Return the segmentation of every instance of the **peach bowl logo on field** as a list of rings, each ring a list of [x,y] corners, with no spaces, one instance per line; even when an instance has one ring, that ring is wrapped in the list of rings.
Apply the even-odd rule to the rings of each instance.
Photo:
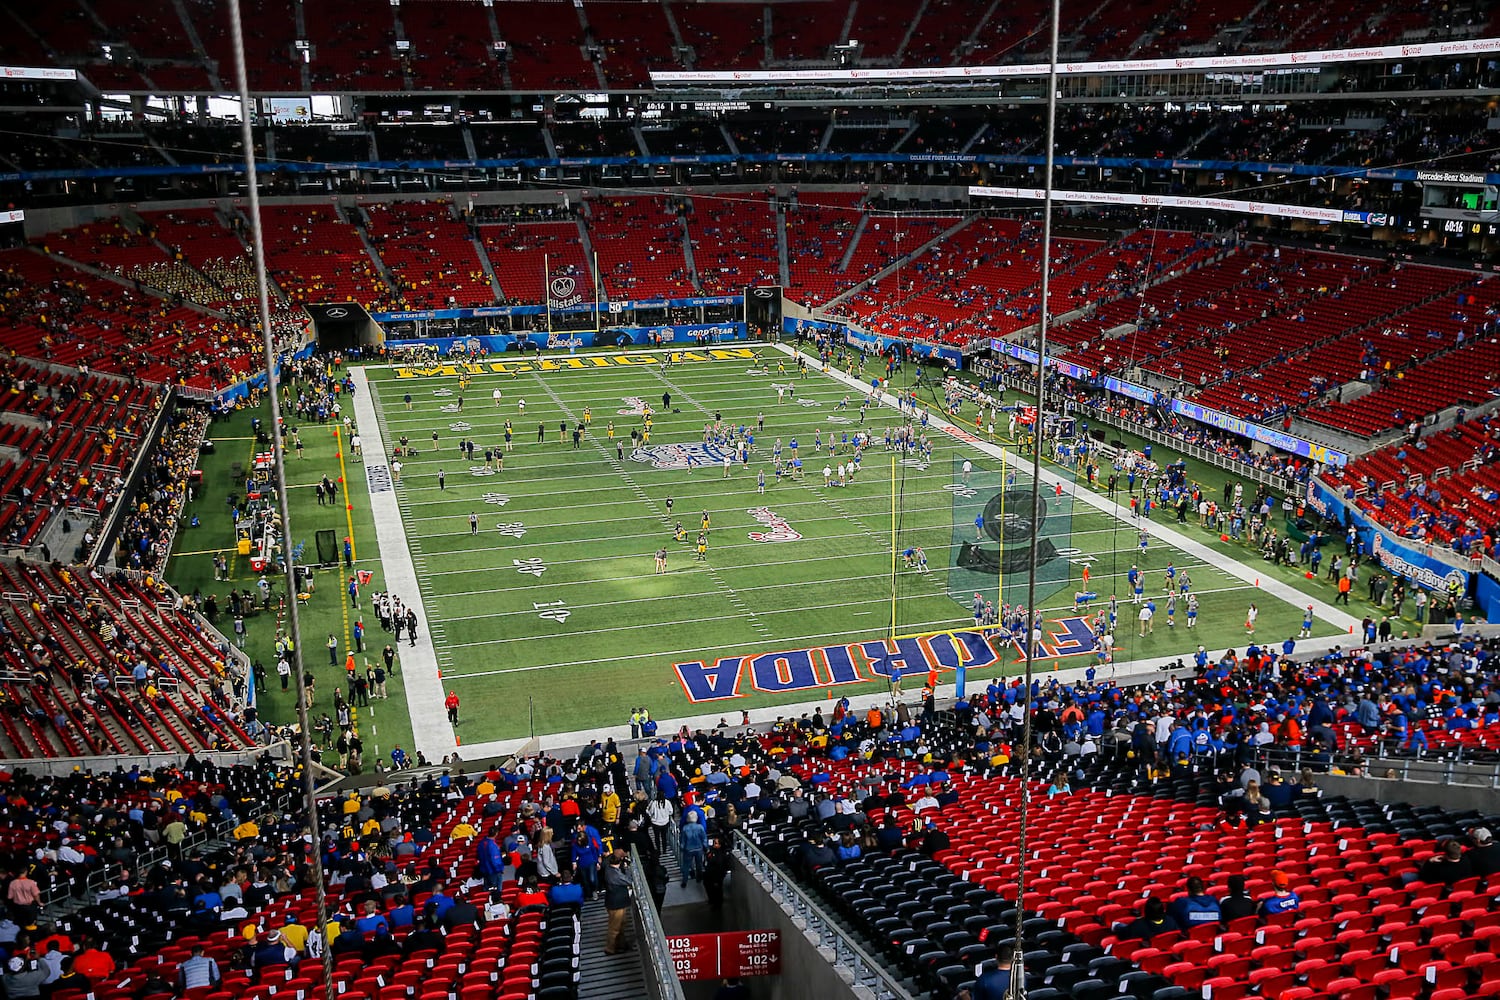
[[[766,531],[754,531],[747,533],[750,539],[759,542],[782,542],[800,540],[803,536],[798,532],[782,517],[766,507],[757,507],[746,510],[748,514],[756,521],[770,529]]]

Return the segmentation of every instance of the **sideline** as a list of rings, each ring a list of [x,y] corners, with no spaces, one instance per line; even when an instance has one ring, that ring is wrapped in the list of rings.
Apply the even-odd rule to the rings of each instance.
[[[415,747],[431,760],[440,760],[456,751],[458,743],[444,706],[444,693],[432,637],[434,625],[423,600],[399,508],[397,490],[405,488],[390,482],[388,467],[384,464],[387,453],[364,366],[350,370],[355,385],[354,408],[356,424],[364,441],[365,469],[378,551],[386,587],[418,614],[420,635],[415,645],[399,650],[402,676]]]

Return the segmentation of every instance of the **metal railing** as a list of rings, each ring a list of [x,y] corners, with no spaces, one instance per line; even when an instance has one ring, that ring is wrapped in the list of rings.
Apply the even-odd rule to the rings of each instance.
[[[1370,530],[1378,531],[1394,545],[1417,551],[1434,560],[1465,572],[1491,572],[1497,565],[1481,552],[1475,555],[1466,555],[1454,550],[1451,545],[1428,542],[1397,535],[1395,529],[1379,521],[1374,513],[1367,511],[1351,502],[1345,493],[1346,486],[1321,476],[1316,480],[1324,489],[1341,498],[1356,520],[1365,522]],[[1369,496],[1371,490],[1366,486],[1356,486],[1352,492],[1355,499]],[[1400,488],[1395,482],[1380,485],[1380,492],[1393,493]],[[1419,476],[1406,481],[1408,486]]]
[[[1126,431],[1160,446],[1169,448],[1187,457],[1204,462],[1243,478],[1280,490],[1287,489],[1288,477],[1221,455],[1212,449],[1192,443],[1181,437],[1167,433],[1143,423],[1118,416],[1100,408],[1074,402],[1073,408],[1090,419]]]
[[[73,893],[56,889],[49,884],[42,887],[42,909],[53,916],[83,908],[96,902],[107,887],[115,884],[126,867],[112,862],[87,875],[81,892]],[[178,855],[185,855],[195,848],[203,849],[215,843],[226,844],[232,841],[236,823],[226,818],[217,818],[205,829],[190,831],[177,849]],[[138,882],[150,871],[171,857],[173,852],[159,842],[133,854],[129,867]],[[294,804],[292,794],[280,795],[271,805],[263,805],[258,813],[244,817],[248,819],[265,820],[291,811]]]
[[[1500,790],[1500,760],[1478,761],[1465,758],[1465,746],[1458,743],[1449,757],[1446,751],[1425,750],[1421,755],[1388,757],[1381,754],[1364,757],[1362,777],[1493,789]],[[1328,771],[1329,755],[1323,751],[1304,753],[1301,749],[1263,748],[1255,751],[1254,758],[1258,770],[1273,765],[1285,772],[1300,770],[1305,764],[1318,774]]]
[[[631,884],[636,938],[641,944],[641,961],[649,1000],[684,1000],[684,993],[669,950],[664,929],[655,907],[646,871],[637,849],[631,847]]]
[[[734,852],[744,865],[765,884],[767,890],[792,905],[791,914],[805,923],[805,934],[816,947],[829,949],[833,954],[832,965],[852,974],[854,986],[866,989],[875,1000],[914,1000],[913,996],[883,964],[867,952],[840,927],[834,920],[788,873],[737,830],[734,835]]]
[[[201,761],[209,760],[221,766],[254,765],[266,756],[275,764],[293,764],[294,752],[285,740],[264,745],[230,751],[211,750],[67,756],[27,759],[23,765],[29,773],[54,776],[68,774],[76,769],[101,770],[127,769],[138,766],[147,772],[160,767],[182,766],[191,756]]]

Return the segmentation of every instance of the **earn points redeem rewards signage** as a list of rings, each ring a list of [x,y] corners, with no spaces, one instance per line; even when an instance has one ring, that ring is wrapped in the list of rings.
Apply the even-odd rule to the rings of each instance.
[[[675,972],[680,981],[716,980],[774,975],[781,973],[781,939],[779,930],[763,930],[668,936],[667,942]]]

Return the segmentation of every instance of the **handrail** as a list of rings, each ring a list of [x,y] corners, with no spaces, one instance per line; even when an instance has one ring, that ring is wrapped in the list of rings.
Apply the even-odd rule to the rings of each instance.
[[[1372,513],[1344,499],[1346,507],[1356,520],[1365,522],[1370,529],[1379,532],[1396,545],[1419,552],[1427,557],[1464,572],[1487,571],[1495,565],[1492,559],[1488,568],[1484,564],[1487,558],[1464,555],[1448,545],[1407,538],[1397,534],[1396,529],[1383,523]],[[1320,476],[1317,481],[1332,494],[1344,498],[1345,486]],[[1389,492],[1394,492],[1393,486]]]
[[[66,892],[54,892],[50,883],[41,887],[43,910],[47,911],[75,900],[81,904],[97,902],[100,894],[126,870],[126,866],[113,862],[86,875],[82,894],[76,895]],[[182,852],[216,841],[226,843],[231,840],[236,824],[221,817],[213,822],[210,829],[190,832],[185,836],[180,848]],[[169,858],[171,853],[164,847],[155,845],[133,853],[129,868],[138,879]],[[262,807],[261,812],[247,817],[252,819],[258,816],[277,815],[290,811],[293,796],[286,794],[277,798],[274,805]]]
[[[630,851],[632,900],[637,938],[641,943],[642,964],[649,1000],[684,1000],[684,993],[667,945],[665,932],[656,909],[647,876],[637,848],[633,846]]]
[[[1071,404],[1078,410],[1086,412],[1090,419],[1117,427],[1197,460],[1206,462],[1220,469],[1276,489],[1286,489],[1287,477],[1270,472],[1237,460],[1225,457],[1212,450],[1134,420],[1119,416],[1101,408],[1075,401]]]
[[[815,900],[779,866],[741,832],[736,830],[734,834],[734,852],[752,873],[768,884],[769,891],[792,904],[796,916],[806,924],[806,935],[819,946],[833,952],[832,966],[849,970],[856,985],[864,987],[875,1000],[915,1000],[885,966],[867,952],[841,928]]]
[[[1500,761],[1487,763],[1468,762],[1463,759],[1464,746],[1458,743],[1454,756],[1446,756],[1446,748],[1428,751],[1429,757],[1415,756],[1386,757],[1380,755],[1364,757],[1364,777],[1392,780],[1427,782],[1443,785],[1500,789]],[[1305,761],[1316,771],[1325,769],[1328,757],[1324,754],[1304,756],[1302,749],[1268,747],[1255,750],[1254,758],[1260,768],[1275,764],[1283,769],[1301,770]]]
[[[72,772],[75,768],[116,770],[138,766],[148,771],[161,766],[182,766],[190,756],[202,761],[207,759],[221,766],[254,765],[266,756],[277,763],[294,763],[294,752],[286,741],[277,741],[273,743],[229,751],[203,750],[195,752],[163,752],[85,755],[26,759],[23,765],[29,773],[44,775],[63,775]]]
[[[176,408],[176,399],[169,387],[163,394],[160,404],[148,430],[140,439],[140,445],[124,478],[126,484],[117,497],[112,509],[104,515],[93,548],[85,554],[84,562],[90,566],[98,565],[112,554],[127,510],[134,510],[134,497],[143,479],[144,471]]]

